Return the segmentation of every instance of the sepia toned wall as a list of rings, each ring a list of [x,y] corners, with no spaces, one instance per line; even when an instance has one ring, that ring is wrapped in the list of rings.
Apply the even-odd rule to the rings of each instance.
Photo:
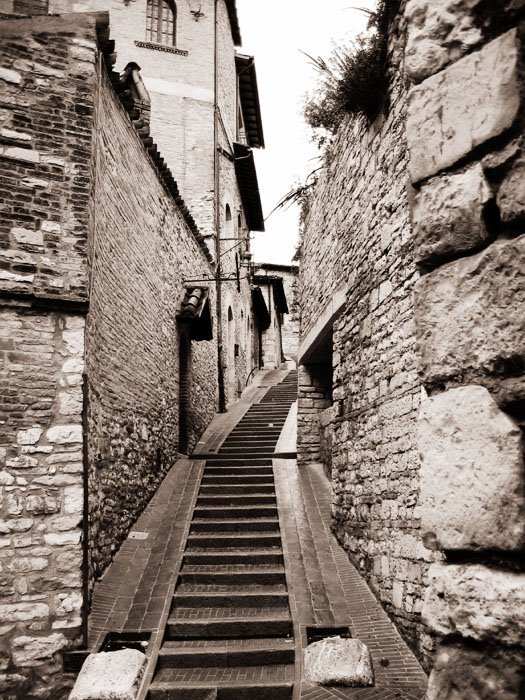
[[[301,335],[299,384],[298,453],[300,463],[322,460],[333,484],[333,530],[427,668],[433,668],[427,697],[494,698],[516,699],[520,692],[518,662],[525,641],[518,629],[524,617],[522,558],[523,540],[523,386],[524,348],[522,256],[524,214],[522,184],[523,114],[522,98],[523,4],[503,1],[489,8],[485,3],[451,0],[442,6],[425,0],[404,2],[390,32],[390,110],[369,126],[350,118],[339,130],[311,202],[303,239],[300,277]],[[309,361],[308,349],[328,327],[332,330],[322,356]],[[313,271],[324,269],[322,279]]]

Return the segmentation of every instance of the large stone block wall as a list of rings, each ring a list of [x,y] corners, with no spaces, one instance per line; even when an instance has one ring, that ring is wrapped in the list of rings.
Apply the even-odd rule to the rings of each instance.
[[[322,460],[331,477],[333,490],[332,516],[335,533],[402,633],[424,662],[434,646],[421,621],[421,607],[429,564],[439,554],[426,550],[421,543],[420,463],[416,440],[416,421],[422,391],[417,372],[416,333],[412,296],[418,278],[407,188],[408,158],[405,135],[407,97],[403,73],[405,23],[401,15],[391,29],[390,54],[390,110],[369,126],[359,119],[350,119],[341,127],[313,195],[303,237],[300,276],[301,339],[305,339],[335,297],[344,294],[344,302],[333,325],[333,354],[324,365],[304,365],[299,374],[298,462]],[[323,372],[330,380],[330,365],[334,371],[331,388],[322,380]]]
[[[414,291],[419,373],[426,391],[417,422],[419,452],[422,460],[421,518],[423,542],[429,551],[445,552],[446,560],[431,567],[422,613],[427,625],[441,640],[427,695],[428,700],[449,698],[514,700],[521,696],[520,664],[523,657],[525,618],[523,559],[524,532],[523,379],[525,348],[523,250],[525,239],[525,213],[523,191],[523,3],[499,2],[489,8],[482,3],[448,0],[445,8],[424,0],[411,0],[406,7],[408,33],[406,71],[413,84],[409,93],[407,135],[410,151],[410,175],[414,187],[413,218],[416,259],[424,272]]]
[[[111,560],[120,542],[157,488],[178,455],[179,335],[176,313],[186,282],[209,277],[212,271],[199,245],[187,228],[181,214],[170,195],[166,192],[124,110],[103,73],[96,111],[97,133],[94,160],[94,185],[91,204],[95,226],[90,241],[90,276],[91,294],[87,330],[87,370],[89,386],[89,529],[90,581],[100,575]],[[189,433],[188,448],[192,449],[216,410],[216,345],[214,341],[192,342]],[[216,306],[213,286],[210,301],[212,315]]]

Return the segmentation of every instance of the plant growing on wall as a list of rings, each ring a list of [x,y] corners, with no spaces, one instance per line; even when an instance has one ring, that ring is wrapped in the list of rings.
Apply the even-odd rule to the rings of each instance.
[[[350,45],[336,48],[328,60],[308,56],[319,72],[320,80],[315,93],[306,101],[304,113],[307,124],[313,129],[315,141],[321,146],[325,144],[328,135],[335,134],[345,115],[363,115],[370,124],[385,104],[388,91],[388,34],[391,21],[399,7],[400,0],[379,0],[378,6],[375,12],[363,10],[369,14],[368,30]]]

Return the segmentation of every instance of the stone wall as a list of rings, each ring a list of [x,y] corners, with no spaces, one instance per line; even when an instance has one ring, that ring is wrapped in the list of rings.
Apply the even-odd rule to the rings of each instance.
[[[188,280],[203,279],[212,272],[197,242],[188,230],[175,202],[165,190],[129,120],[103,71],[97,101],[94,176],[91,205],[94,226],[90,244],[90,309],[87,328],[87,348],[89,456],[89,573],[91,582],[102,574],[122,540],[178,456],[179,394],[179,353],[180,331],[176,319],[177,308]],[[186,421],[189,426],[188,449],[192,449],[216,410],[216,346],[214,342],[192,342],[191,359],[191,409]],[[210,304],[214,313],[215,297],[212,288]]]
[[[417,425],[422,468],[422,537],[427,549],[445,553],[447,561],[431,566],[423,610],[424,619],[441,641],[427,696],[431,700],[445,697],[514,699],[520,697],[520,660],[523,656],[525,611],[523,563],[523,417],[525,350],[523,259],[525,216],[523,146],[523,2],[498,2],[488,7],[483,3],[448,0],[446,9],[424,0],[412,1],[405,7],[408,26],[406,66],[410,82],[407,133],[410,155],[409,175],[414,186],[413,219],[416,260],[425,273],[415,286],[415,309],[419,373],[426,390]]]
[[[424,663],[432,665],[434,640],[440,642],[427,698],[517,698],[520,693],[518,660],[523,653],[523,549],[523,399],[524,340],[522,268],[525,214],[523,182],[523,3],[412,0],[402,5],[390,36],[390,110],[369,127],[356,119],[342,125],[314,194],[304,233],[300,277],[302,366],[299,375],[298,455],[300,463],[322,459],[331,470],[335,532]],[[325,380],[333,368],[332,397]],[[314,272],[326,270],[321,280]]]
[[[322,460],[331,477],[333,489],[333,527],[337,537],[412,647],[423,661],[433,647],[421,621],[421,605],[428,566],[436,555],[422,547],[420,539],[420,465],[416,442],[416,418],[422,393],[417,373],[416,340],[412,294],[418,277],[411,229],[407,181],[408,157],[405,136],[407,100],[403,70],[405,23],[400,16],[390,30],[390,109],[369,126],[361,118],[346,120],[327,156],[325,166],[315,190],[303,236],[300,275],[301,332],[302,346],[322,318],[332,318],[323,363],[315,359],[303,365],[299,375],[298,456],[300,462]],[[329,310],[339,298],[338,309]]]
[[[69,680],[62,673],[61,652],[81,641],[83,474],[83,429],[82,424],[85,314],[87,310],[87,242],[90,218],[87,206],[90,185],[91,131],[96,77],[93,66],[95,28],[93,18],[75,18],[75,22],[43,18],[0,22],[0,90],[2,94],[0,144],[2,208],[0,274],[0,636],[0,695],[6,699],[58,696]],[[87,50],[91,60],[84,61]]]

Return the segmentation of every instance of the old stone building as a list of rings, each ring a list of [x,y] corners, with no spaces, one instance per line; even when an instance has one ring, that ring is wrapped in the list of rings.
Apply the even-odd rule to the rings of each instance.
[[[1,420],[0,425],[0,532],[2,536],[0,626],[2,697],[48,697],[61,692],[61,652],[84,643],[92,588],[112,559],[121,542],[181,452],[189,453],[216,411],[236,399],[257,367],[248,231],[264,228],[251,146],[263,145],[255,71],[251,57],[234,55],[240,37],[234,2],[210,3],[209,14],[194,17],[184,2],[165,37],[152,18],[147,0],[131,3],[2,2],[1,6],[0,117],[1,121],[2,199],[0,285]],[[49,15],[45,12],[111,9],[112,35],[108,13]],[[119,21],[128,5],[137,22]]]
[[[299,341],[299,317],[297,299],[297,285],[298,267],[294,265],[289,265],[270,263],[256,264],[255,274],[260,282],[266,280],[264,278],[282,280],[283,291],[286,301],[286,310],[281,315],[280,320],[281,322],[280,331],[282,351],[282,355],[285,360],[297,362],[297,353]]]
[[[300,281],[301,324],[298,448],[299,462],[323,461],[332,482],[333,530],[397,625],[428,667],[433,667],[427,698],[517,698],[520,692],[519,663],[525,640],[517,630],[523,622],[523,574],[517,562],[523,547],[523,455],[522,426],[524,337],[523,314],[523,40],[523,2],[403,1],[389,29],[389,93],[382,113],[371,124],[361,117],[347,118],[338,132],[311,200],[303,236]]]

